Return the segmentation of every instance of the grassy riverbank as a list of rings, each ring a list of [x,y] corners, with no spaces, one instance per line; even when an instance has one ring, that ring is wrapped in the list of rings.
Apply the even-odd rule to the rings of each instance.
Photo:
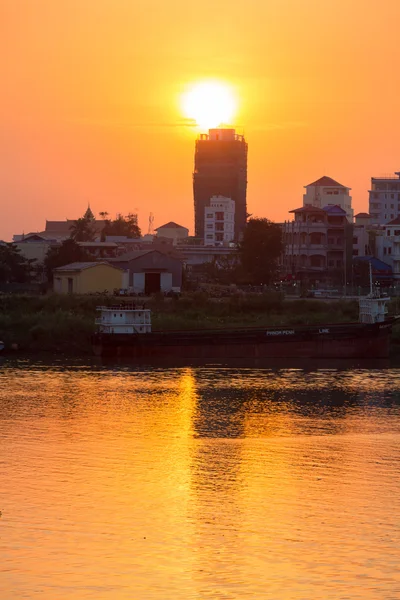
[[[194,329],[236,326],[289,325],[345,322],[358,320],[358,307],[356,301],[322,301],[305,299],[295,300],[285,300],[277,293],[237,296],[220,299],[210,299],[203,293],[185,294],[178,299],[155,298],[146,302],[146,307],[152,310],[153,329]],[[8,345],[16,343],[21,350],[86,354],[91,353],[90,337],[95,328],[94,323],[96,306],[115,304],[116,298],[93,296],[60,296],[56,295],[42,296],[6,296],[0,296],[0,338]],[[400,326],[394,330],[393,341],[400,346]]]

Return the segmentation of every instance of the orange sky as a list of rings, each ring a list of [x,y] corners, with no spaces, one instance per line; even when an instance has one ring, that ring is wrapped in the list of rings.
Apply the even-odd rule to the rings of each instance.
[[[249,143],[248,212],[276,220],[288,218],[287,211],[302,204],[303,186],[325,174],[352,188],[355,211],[368,209],[369,177],[400,169],[400,46],[398,39],[400,0],[204,0],[197,2],[181,0],[0,0],[0,160],[0,198],[1,204],[0,239],[11,239],[11,234],[43,229],[45,219],[76,218],[83,213],[89,200],[94,211],[108,210],[111,214],[138,210],[141,228],[146,233],[149,211],[154,212],[156,227],[171,219],[193,229],[192,174],[194,142],[197,131],[185,123],[178,100],[182,89],[190,82],[212,78],[230,82],[237,91],[240,108],[235,123]]]

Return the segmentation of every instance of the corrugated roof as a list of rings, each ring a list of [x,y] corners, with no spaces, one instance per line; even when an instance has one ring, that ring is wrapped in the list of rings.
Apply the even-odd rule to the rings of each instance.
[[[86,247],[90,247],[109,248],[118,248],[118,244],[114,242],[77,242],[79,246]]]
[[[107,259],[107,261],[112,262],[130,262],[130,261],[138,258],[144,255],[154,251],[154,249],[148,249],[144,250],[136,250],[128,252],[117,257],[115,257]]]
[[[168,228],[189,229],[171,221],[157,228],[155,228],[155,231],[157,231],[161,229]]]
[[[312,187],[322,186],[337,187],[341,187],[345,188],[348,186],[344,186],[338,182],[327,176],[324,176],[319,179],[311,183],[304,187],[309,187],[314,186]],[[349,189],[351,188],[346,188]]]
[[[323,208],[323,209],[325,212],[330,213],[342,215],[346,215],[346,211],[341,207],[338,205],[328,205]]]
[[[109,265],[106,261],[93,261],[89,262],[76,262],[65,265],[57,268],[53,271],[81,271],[95,266],[102,265],[106,265],[111,266],[114,268],[118,268],[113,265]]]
[[[355,217],[368,218],[370,218],[370,214],[363,212],[361,212],[357,214],[356,213]]]

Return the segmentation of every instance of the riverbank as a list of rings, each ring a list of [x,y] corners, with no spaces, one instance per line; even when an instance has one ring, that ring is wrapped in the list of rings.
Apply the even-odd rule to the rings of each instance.
[[[335,323],[355,321],[358,319],[358,303],[353,300],[323,301],[312,299],[286,300],[278,293],[238,295],[220,299],[211,299],[202,293],[189,293],[177,298],[156,297],[145,301],[146,307],[152,310],[153,330],[182,330],[255,326]],[[96,307],[100,305],[111,305],[117,303],[130,303],[133,299],[120,299],[104,296],[62,296],[58,295],[38,296],[0,296],[0,337],[9,349],[13,345],[26,352],[61,352],[69,354],[91,354],[91,336],[95,329]],[[400,350],[400,326],[395,326],[393,333],[393,348],[396,353]],[[144,301],[134,299],[139,306]],[[391,308],[392,313],[396,312],[394,304]]]

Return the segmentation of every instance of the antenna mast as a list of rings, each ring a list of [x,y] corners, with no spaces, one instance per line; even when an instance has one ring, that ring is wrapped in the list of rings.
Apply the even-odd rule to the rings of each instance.
[[[151,211],[149,217],[148,230],[148,234],[150,235],[154,235],[154,225],[153,227],[154,221],[154,216],[152,212]]]

